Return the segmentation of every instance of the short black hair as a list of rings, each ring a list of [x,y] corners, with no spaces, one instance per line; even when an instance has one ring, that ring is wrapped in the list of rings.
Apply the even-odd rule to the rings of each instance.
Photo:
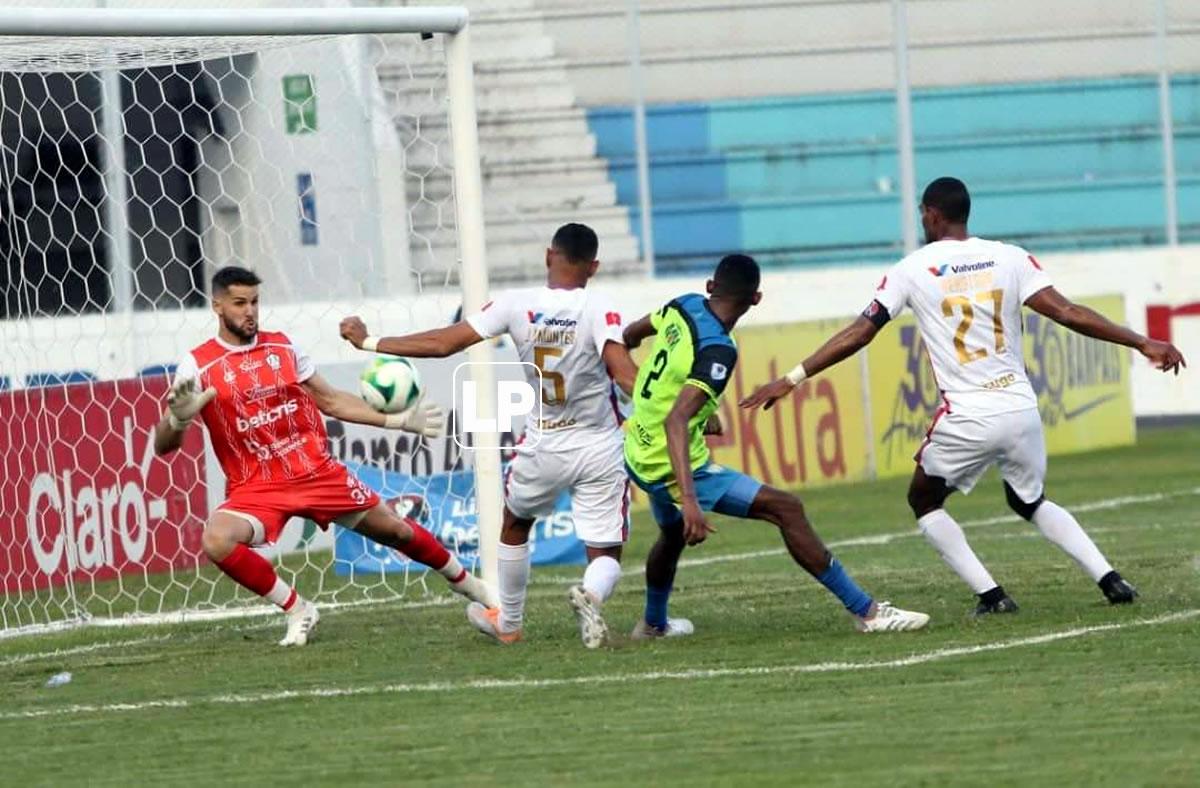
[[[251,270],[236,266],[227,266],[218,270],[213,276],[211,282],[211,291],[213,296],[226,291],[233,285],[254,286],[261,284],[262,280]]]
[[[931,182],[926,188],[923,194],[922,202],[926,207],[938,210],[947,221],[954,223],[966,224],[970,214],[971,202],[969,193],[966,186],[961,180],[951,177],[940,177]]]
[[[569,223],[560,227],[555,233],[551,242],[551,246],[561,252],[571,263],[586,264],[595,261],[598,250],[598,239],[596,233],[588,226],[578,223]]]
[[[742,254],[730,254],[721,259],[713,275],[714,288],[713,295],[735,298],[741,300],[750,300],[759,289],[761,274],[758,264],[752,257]]]

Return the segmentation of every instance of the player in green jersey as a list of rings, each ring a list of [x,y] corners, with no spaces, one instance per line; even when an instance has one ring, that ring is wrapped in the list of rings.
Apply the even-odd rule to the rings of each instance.
[[[714,530],[705,519],[704,511],[770,522],[779,528],[791,557],[842,601],[863,633],[921,629],[930,620],[926,614],[902,610],[874,600],[854,582],[813,531],[798,497],[765,485],[750,476],[712,463],[704,437],[704,426],[719,407],[719,401],[737,362],[737,347],[729,332],[746,312],[762,299],[758,263],[744,254],[723,257],[707,285],[708,298],[695,293],[683,296],[627,326],[623,337],[631,350],[653,335],[654,344],[641,367],[633,389],[634,410],[626,425],[625,458],[631,479],[648,494],[660,534],[646,561],[647,596],[645,614],[633,632],[635,638],[690,634],[694,629],[686,619],[668,619],[667,604],[679,558],[685,546],[699,544]]]

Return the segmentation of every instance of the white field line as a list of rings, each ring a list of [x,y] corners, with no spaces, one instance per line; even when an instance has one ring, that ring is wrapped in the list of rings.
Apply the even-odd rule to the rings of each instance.
[[[89,626],[121,628],[165,624],[183,624],[267,616],[278,612],[274,606],[251,605],[221,610],[189,611],[110,618],[94,618],[82,623]],[[1100,499],[1071,506],[1073,513],[1114,509],[1136,504],[1156,502],[1181,497],[1200,495],[1200,486],[1171,492]],[[399,610],[452,605],[460,601],[458,596],[442,595],[431,599],[407,602],[400,600],[358,600],[351,602],[321,603],[322,612],[376,606],[394,606]],[[681,560],[679,566],[698,566],[755,559],[787,554],[783,547],[770,549]],[[916,537],[920,533],[912,529],[833,541],[826,544],[831,548],[884,545],[899,539]],[[79,623],[57,622],[20,629],[20,634],[42,634],[65,631],[77,627]],[[971,528],[1010,522],[1021,522],[1015,514],[962,522],[963,527]],[[539,577],[535,573],[531,585],[548,583],[571,584],[580,582],[578,577],[561,576]],[[38,655],[18,655],[7,658],[30,662]],[[103,641],[104,647],[115,647],[119,641]],[[0,633],[0,642],[17,632]],[[643,568],[628,574],[643,574]],[[135,644],[142,640],[131,640],[124,643]],[[10,663],[0,661],[0,667]]]
[[[1131,505],[1157,502],[1180,497],[1200,495],[1200,487],[1171,492],[1117,497],[1087,502],[1067,507],[1072,513],[1082,513],[1120,508]],[[914,528],[906,530],[826,542],[829,549],[876,545],[885,545],[897,540],[916,537],[920,533]],[[736,561],[747,560],[786,554],[782,547],[764,550],[680,560],[679,567],[700,566]],[[1005,523],[1023,522],[1014,514],[961,522],[963,528],[974,528]]]
[[[38,653],[29,653],[0,658],[0,667],[7,667],[29,662],[54,659],[110,649],[123,648],[164,641],[172,639],[171,634],[133,639],[95,642],[90,644]]]
[[[167,698],[130,703],[80,704],[0,713],[0,720],[22,720],[38,718],[225,705],[246,705],[290,700],[407,694],[451,693],[482,690],[531,690],[581,686],[614,685],[668,681],[691,681],[783,675],[846,672],[904,668],[960,657],[1040,645],[1136,627],[1158,626],[1200,617],[1200,609],[1191,609],[1146,619],[1061,630],[1039,635],[975,645],[944,648],[890,660],[796,664],[631,673],[596,674],[565,678],[480,679],[457,682],[438,682],[315,688],[258,693],[230,694],[196,698]]]

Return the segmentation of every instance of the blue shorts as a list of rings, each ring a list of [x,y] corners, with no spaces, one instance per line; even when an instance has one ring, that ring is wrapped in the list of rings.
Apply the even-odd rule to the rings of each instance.
[[[743,518],[747,517],[752,504],[763,483],[752,477],[710,462],[693,471],[694,488],[702,510]],[[635,484],[649,495],[652,514],[660,527],[676,526],[682,522],[682,514],[678,507],[677,486],[672,482],[663,481],[652,483],[642,480],[627,466],[626,470]]]

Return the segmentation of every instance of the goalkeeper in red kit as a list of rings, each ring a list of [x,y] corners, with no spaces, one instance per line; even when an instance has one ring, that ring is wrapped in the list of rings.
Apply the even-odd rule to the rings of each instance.
[[[436,438],[444,427],[444,415],[437,406],[420,401],[401,414],[380,414],[355,395],[335,389],[317,373],[310,358],[282,333],[259,331],[259,278],[250,270],[229,266],[215,273],[212,282],[212,306],[218,318],[217,336],[192,349],[178,363],[166,410],[155,431],[155,451],[160,456],[178,449],[192,420],[199,414],[209,434],[213,449],[227,479],[227,497],[206,522],[202,542],[205,554],[234,581],[277,605],[287,614],[288,628],[280,646],[302,646],[308,642],[319,619],[318,608],[277,576],[271,564],[249,547],[275,541],[291,516],[310,518],[324,529],[332,521],[433,568],[446,578],[455,592],[489,607],[498,606],[492,589],[469,573],[423,526],[394,512],[329,454],[323,416]]]

